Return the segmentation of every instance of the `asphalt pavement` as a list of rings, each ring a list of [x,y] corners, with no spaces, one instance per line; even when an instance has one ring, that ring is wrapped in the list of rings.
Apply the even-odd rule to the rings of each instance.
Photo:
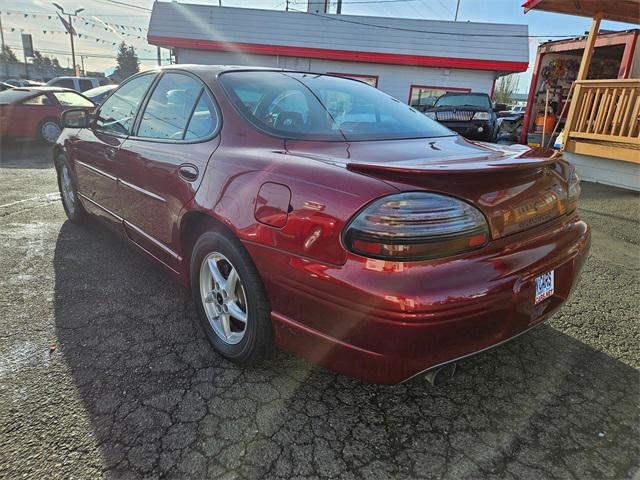
[[[79,228],[66,220],[58,195],[49,149],[20,143],[0,149],[0,478],[64,479],[137,478],[314,479],[621,479],[637,477],[640,464],[639,390],[640,300],[640,199],[637,194],[605,186],[584,183],[580,214],[593,226],[593,246],[579,286],[567,305],[544,325],[499,348],[464,361],[452,381],[436,389],[421,378],[396,386],[371,385],[336,374],[280,351],[255,368],[240,368],[215,355],[201,330],[189,294],[98,223]]]

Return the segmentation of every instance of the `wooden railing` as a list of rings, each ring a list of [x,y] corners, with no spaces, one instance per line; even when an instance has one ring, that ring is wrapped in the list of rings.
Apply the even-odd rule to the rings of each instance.
[[[572,100],[565,127],[564,150],[573,152],[640,163],[640,79],[612,79],[610,80],[587,80],[575,82]]]

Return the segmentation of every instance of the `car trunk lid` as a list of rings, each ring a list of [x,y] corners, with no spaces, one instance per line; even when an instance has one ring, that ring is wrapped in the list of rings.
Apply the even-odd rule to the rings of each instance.
[[[492,238],[496,239],[534,227],[552,220],[566,213],[569,165],[561,159],[559,153],[551,149],[531,149],[520,145],[510,146],[470,142],[460,137],[443,137],[439,138],[385,142],[362,142],[349,144],[346,166],[349,170],[376,177],[393,185],[401,191],[426,190],[456,196],[474,205],[483,212],[490,225]]]
[[[356,142],[351,143],[286,141],[288,151],[297,155],[345,167],[349,170],[380,179],[401,191],[423,190],[455,196],[476,206],[487,218],[493,239],[530,229],[566,214],[569,166],[556,151],[549,149],[533,149],[520,145],[511,146],[470,142],[459,136],[426,139]]]

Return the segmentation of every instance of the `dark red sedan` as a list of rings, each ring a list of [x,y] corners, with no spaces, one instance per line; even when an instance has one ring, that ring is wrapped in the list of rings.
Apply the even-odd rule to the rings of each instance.
[[[274,343],[329,368],[373,382],[396,384],[423,372],[437,372],[459,359],[507,341],[544,321],[568,299],[587,254],[591,234],[575,209],[581,187],[573,167],[554,151],[471,143],[399,101],[360,81],[303,72],[183,65],[142,73],[126,81],[93,114],[71,110],[62,117],[66,127],[53,150],[64,207],[71,221],[80,222],[89,214],[99,217],[184,285],[190,287],[204,328],[217,352],[242,364],[258,360]]]
[[[35,139],[51,144],[55,142],[61,131],[60,116],[64,110],[76,107],[92,109],[95,105],[91,100],[72,90],[54,87],[17,87],[0,92],[0,138],[7,139],[26,138]]]

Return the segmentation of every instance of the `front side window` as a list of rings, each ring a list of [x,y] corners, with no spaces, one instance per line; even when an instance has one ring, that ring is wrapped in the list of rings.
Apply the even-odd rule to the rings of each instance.
[[[138,137],[161,139],[182,140],[190,118],[195,106],[204,90],[203,83],[188,75],[176,73],[166,73],[157,84],[143,113],[137,133]]]
[[[43,94],[36,96],[23,101],[22,103],[23,105],[42,106],[48,106],[52,105],[52,104],[51,100],[44,94]]]
[[[94,103],[89,100],[81,95],[74,92],[67,91],[65,92],[53,92],[53,95],[60,104],[64,107],[93,107]]]
[[[471,90],[463,89],[443,87],[417,86],[411,86],[409,104],[414,108],[418,110],[423,111],[433,107],[438,99],[439,98],[449,92],[458,92],[462,91],[467,92]]]
[[[341,141],[383,140],[445,136],[454,135],[451,131],[400,101],[368,85],[359,82],[323,75],[289,72],[248,71],[244,72],[227,72],[219,78],[235,107],[246,120],[257,128],[280,137],[323,141]]]
[[[106,100],[96,115],[95,127],[100,130],[109,133],[124,135],[130,134],[138,108],[155,77],[155,74],[147,74],[133,78],[115,90],[113,94]]]

